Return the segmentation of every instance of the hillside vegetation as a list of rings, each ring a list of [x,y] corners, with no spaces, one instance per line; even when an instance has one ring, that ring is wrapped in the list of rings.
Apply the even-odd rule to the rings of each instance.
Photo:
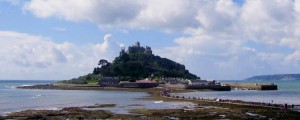
[[[152,54],[136,53],[127,53],[115,58],[113,62],[111,63],[106,60],[102,59],[98,62],[99,67],[96,67],[90,74],[69,80],[61,81],[61,83],[84,84],[96,84],[98,80],[98,77],[119,77],[120,80],[125,81],[133,81],[146,78],[148,77],[152,77],[154,79],[158,79],[162,77],[178,77],[190,79],[193,79],[200,78],[195,75],[190,73],[189,72],[189,71],[185,69],[185,66],[176,62],[173,61],[166,58],[161,58],[160,56],[156,56]]]
[[[175,62],[166,58],[162,58],[158,56],[155,56],[151,54],[147,54],[137,53],[135,54],[125,54],[116,58],[113,63],[114,64],[108,64],[103,68],[105,69],[100,69],[99,73],[104,76],[114,76],[121,77],[121,79],[126,80],[133,80],[142,79],[148,77],[152,77],[156,78],[163,77],[181,77],[186,78],[193,79],[197,78],[197,76],[192,74],[187,70],[186,70],[184,65]]]

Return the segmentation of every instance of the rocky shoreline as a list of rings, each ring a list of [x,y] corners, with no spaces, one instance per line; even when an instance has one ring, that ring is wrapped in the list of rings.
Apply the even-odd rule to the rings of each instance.
[[[160,93],[162,89],[136,89],[114,88],[103,88],[96,86],[88,86],[66,85],[61,85],[50,84],[46,85],[24,86],[18,88],[27,89],[48,89],[71,90],[101,90],[142,91],[147,92],[151,95],[147,99],[159,100],[164,101],[179,101],[186,102],[186,101],[194,103],[196,105],[187,105],[181,108],[175,109],[157,109],[153,110],[149,109],[136,109],[129,112],[133,114],[116,114],[108,111],[102,110],[91,110],[87,108],[91,108],[114,107],[114,104],[96,104],[91,106],[71,107],[67,107],[60,110],[27,110],[19,112],[10,113],[5,116],[1,116],[0,119],[38,119],[61,120],[68,119],[72,120],[83,119],[131,119],[135,120],[146,119],[300,119],[300,115],[299,112],[272,107],[267,107],[255,105],[247,104],[233,104],[229,102],[211,102],[203,100],[199,100],[191,98],[187,99],[180,99],[172,97],[161,96]],[[183,90],[177,90],[172,92],[186,92]]]

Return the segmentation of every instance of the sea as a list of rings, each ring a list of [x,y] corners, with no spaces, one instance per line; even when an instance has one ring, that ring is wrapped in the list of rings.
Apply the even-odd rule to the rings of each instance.
[[[53,110],[57,110],[61,109],[65,107],[75,107],[88,106],[98,104],[116,104],[116,107],[100,108],[101,109],[110,111],[114,113],[121,114],[131,114],[129,110],[136,109],[172,109],[181,108],[188,105],[192,105],[194,103],[186,102],[168,102],[157,100],[156,101],[143,99],[150,95],[145,92],[138,92],[116,91],[75,90],[49,90],[27,89],[19,89],[15,87],[20,86],[25,86],[41,84],[50,84],[58,81],[44,80],[0,80],[0,115],[4,116],[8,114],[8,113],[31,109],[42,110],[42,109]]]
[[[186,102],[175,102],[157,101],[145,99],[144,98],[150,95],[145,92],[138,92],[116,91],[71,90],[48,90],[26,89],[19,89],[15,87],[20,86],[24,86],[40,84],[48,84],[58,82],[51,80],[0,80],[0,115],[7,115],[7,113],[14,112],[31,109],[35,109],[42,110],[40,109],[57,110],[61,109],[64,107],[72,107],[85,106],[97,104],[116,104],[116,107],[105,108],[101,108],[101,109],[110,111],[114,113],[123,114],[130,114],[130,110],[135,109],[170,109],[181,108],[188,105],[192,105],[194,103]],[[189,97],[213,98],[237,100],[261,102],[281,104],[289,104],[300,105],[300,81],[274,81],[272,82],[278,85],[278,90],[267,91],[251,90],[243,90],[221,91],[199,91],[184,93],[175,93],[173,94]],[[249,81],[255,83],[265,83],[265,81]],[[248,81],[229,81],[232,82],[250,82]]]
[[[173,94],[176,95],[188,97],[196,97],[212,99],[221,99],[240,100],[250,102],[259,102],[268,103],[279,104],[300,105],[300,80],[279,81],[257,81],[253,80],[249,81],[243,80],[224,80],[219,82],[227,82],[248,83],[254,83],[252,84],[259,83],[257,84],[264,83],[273,83],[278,86],[278,90],[264,90],[266,91],[258,90],[241,90],[221,91],[199,91],[184,93],[177,93]]]

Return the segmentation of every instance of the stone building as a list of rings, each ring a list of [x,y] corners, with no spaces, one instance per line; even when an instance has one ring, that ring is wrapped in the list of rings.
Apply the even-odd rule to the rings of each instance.
[[[191,80],[191,85],[208,85],[209,82],[206,80],[197,79],[195,80]]]
[[[125,48],[122,48],[120,52],[120,56],[125,54],[128,53],[139,53],[148,54],[152,54],[152,52],[151,47],[147,46],[146,47],[140,46],[140,42],[136,42],[135,45],[129,46],[127,51],[125,53]]]
[[[168,77],[166,78],[161,78],[161,80],[163,83],[170,84],[190,84],[190,80],[181,78],[176,78]]]
[[[119,87],[119,82],[120,82],[118,78],[119,77],[100,77],[99,80],[99,85],[102,87]]]

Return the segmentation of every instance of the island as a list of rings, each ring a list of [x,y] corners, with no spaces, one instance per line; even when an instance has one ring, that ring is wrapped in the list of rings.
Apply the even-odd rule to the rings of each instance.
[[[134,88],[148,88],[159,87],[177,89],[205,89],[225,91],[229,91],[232,89],[227,85],[223,85],[219,82],[214,80],[210,81],[206,80],[203,80],[199,77],[191,73],[186,69],[184,65],[178,63],[166,58],[162,58],[153,54],[150,46],[141,46],[139,42],[137,42],[133,45],[129,46],[127,50],[122,46],[119,56],[115,58],[113,62],[108,62],[108,60],[100,59],[98,63],[99,66],[94,68],[93,72],[87,75],[72,79],[59,82],[59,83],[70,84],[89,85],[93,85],[101,87],[111,87]]]
[[[168,59],[153,55],[151,48],[148,46],[144,47],[138,42],[126,49],[122,48],[118,57],[116,57],[112,63],[104,59],[100,59],[97,66],[89,74],[68,80],[61,81],[53,84],[27,86],[17,87],[22,89],[73,90],[89,90],[114,91],[147,92],[149,96],[140,99],[153,100],[155,104],[163,104],[168,101],[187,102],[189,104],[176,109],[134,109],[129,112],[133,114],[116,114],[109,111],[103,110],[100,108],[107,107],[114,107],[114,104],[97,104],[89,106],[67,107],[57,110],[27,110],[18,112],[10,113],[6,116],[0,116],[0,119],[131,119],[135,120],[146,119],[170,119],[174,120],[183,119],[300,119],[299,113],[297,108],[299,105],[278,104],[246,101],[214,98],[213,99],[196,97],[194,96],[179,96],[173,93],[179,93],[203,90],[208,90],[229,91],[232,89],[230,85],[213,80],[204,80],[188,71],[185,66],[181,64]]]

